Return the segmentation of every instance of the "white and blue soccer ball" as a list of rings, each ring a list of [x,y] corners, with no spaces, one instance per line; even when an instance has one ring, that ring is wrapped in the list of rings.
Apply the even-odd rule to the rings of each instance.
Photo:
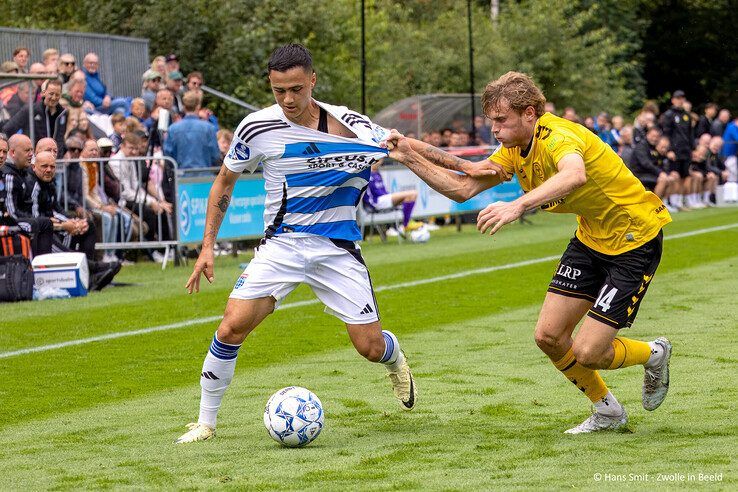
[[[282,389],[273,394],[266,404],[264,415],[264,424],[271,438],[287,447],[301,447],[307,445],[318,437],[324,425],[324,416],[322,404],[318,397],[310,391],[304,388],[296,386],[291,386]]]
[[[427,242],[430,238],[430,232],[426,226],[422,225],[421,227],[410,232],[410,241],[416,243],[423,243]]]

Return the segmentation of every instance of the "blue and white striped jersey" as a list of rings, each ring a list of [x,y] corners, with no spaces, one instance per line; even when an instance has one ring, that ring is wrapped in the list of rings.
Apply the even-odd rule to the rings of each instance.
[[[264,214],[265,232],[267,236],[287,234],[293,236],[315,235],[353,241],[361,239],[361,233],[356,221],[356,212],[361,196],[369,181],[371,165],[387,155],[388,151],[378,145],[390,134],[388,130],[372,123],[367,117],[344,108],[316,101],[321,107],[355,134],[358,138],[345,138],[298,125],[288,120],[279,106],[275,105],[249,115],[239,124],[224,163],[229,170],[240,173],[246,170],[252,172],[262,163],[267,195]]]

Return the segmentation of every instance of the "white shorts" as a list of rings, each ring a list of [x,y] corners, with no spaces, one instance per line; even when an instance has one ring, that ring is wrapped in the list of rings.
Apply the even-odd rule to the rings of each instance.
[[[229,297],[236,299],[252,299],[272,296],[278,304],[301,283],[307,284],[326,307],[325,311],[350,324],[368,324],[379,320],[379,314],[369,274],[360,253],[360,249],[354,242],[335,240],[319,236],[299,237],[277,236],[262,241],[255,251],[255,256],[236,283]]]
[[[379,210],[387,210],[393,208],[391,192],[377,197],[375,209]]]

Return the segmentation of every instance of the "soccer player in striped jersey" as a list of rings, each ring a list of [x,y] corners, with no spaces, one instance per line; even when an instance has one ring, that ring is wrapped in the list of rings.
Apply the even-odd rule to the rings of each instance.
[[[415,384],[406,359],[394,334],[381,328],[378,308],[368,271],[356,241],[362,238],[356,220],[357,207],[369,180],[371,165],[387,155],[387,149],[381,145],[390,132],[372,123],[367,117],[342,107],[327,104],[311,98],[316,79],[309,51],[301,45],[289,44],[276,49],[271,55],[268,66],[269,80],[277,104],[247,116],[236,129],[229,151],[209,195],[202,251],[186,286],[190,293],[199,291],[200,275],[213,282],[213,249],[219,228],[229,204],[235,183],[243,171],[252,172],[262,163],[267,195],[264,215],[265,235],[256,249],[255,256],[234,286],[223,317],[206,355],[201,374],[201,397],[199,418],[176,443],[188,443],[214,437],[217,413],[226,389],[233,376],[238,352],[246,336],[267,317],[292,290],[302,283],[308,284],[326,307],[326,311],[344,322],[352,343],[361,355],[386,367],[395,395],[404,410],[413,410],[417,397]]]
[[[416,140],[407,139],[395,131],[389,138],[390,156],[404,163],[436,190],[452,199],[463,201],[515,174],[525,194],[514,201],[493,203],[478,213],[478,230],[494,234],[503,226],[520,218],[525,211],[538,208],[555,213],[572,213],[577,216],[578,227],[558,265],[550,284],[535,330],[535,342],[554,364],[594,405],[594,413],[582,423],[565,432],[573,434],[619,429],[627,425],[627,412],[608,389],[598,371],[640,365],[645,369],[641,403],[646,410],[655,410],[663,401],[668,391],[671,344],[664,336],[648,343],[620,336],[620,329],[631,326],[661,258],[662,248],[662,227],[672,220],[660,198],[645,189],[613,150],[583,126],[544,112],[545,96],[528,76],[517,72],[510,72],[488,84],[482,97],[483,111],[493,121],[492,132],[502,145],[491,155],[487,164],[466,175],[453,172],[468,167],[469,163]],[[574,328],[585,318],[576,337],[572,337]]]

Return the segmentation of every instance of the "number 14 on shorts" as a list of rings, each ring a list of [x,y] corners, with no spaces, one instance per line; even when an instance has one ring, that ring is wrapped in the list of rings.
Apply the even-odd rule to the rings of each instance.
[[[610,287],[608,284],[604,284],[602,288],[594,305],[595,308],[600,308],[603,312],[607,312],[610,308],[613,301],[618,291],[618,289],[614,287]]]

